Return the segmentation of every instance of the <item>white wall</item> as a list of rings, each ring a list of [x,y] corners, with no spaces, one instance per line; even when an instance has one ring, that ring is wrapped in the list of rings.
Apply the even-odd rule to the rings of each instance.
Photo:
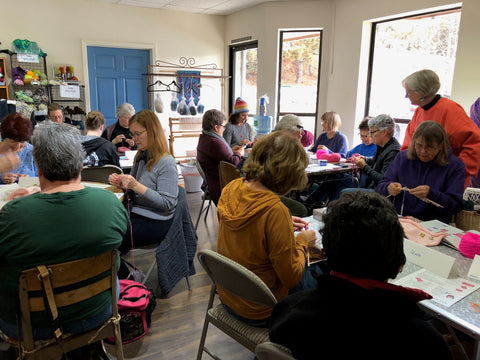
[[[159,59],[176,63],[181,56],[194,57],[198,64],[215,63],[227,70],[228,63],[228,47],[233,39],[250,36],[259,42],[258,57],[258,94],[267,93],[271,99],[268,109],[268,114],[274,114],[277,83],[278,31],[282,29],[307,28],[320,28],[324,30],[320,86],[319,113],[330,110],[336,110],[341,114],[343,122],[342,131],[348,136],[350,143],[354,143],[355,127],[363,115],[365,64],[361,61],[362,45],[362,30],[367,27],[365,21],[454,4],[454,0],[332,0],[281,2],[270,2],[227,16],[202,15],[110,4],[94,0],[24,0],[20,2],[12,0],[2,0],[4,15],[0,24],[0,48],[11,48],[11,41],[18,38],[36,41],[48,53],[47,60],[48,64],[65,63],[73,64],[78,75],[85,81],[84,50],[82,43],[143,48],[152,49],[152,60]],[[480,0],[464,0],[463,7],[455,73],[451,97],[468,110],[470,105],[480,94],[480,70],[480,49],[478,45]],[[363,87],[358,89],[359,81]]]
[[[84,63],[86,56],[82,44],[121,47],[143,48],[152,50],[152,61],[159,59],[175,63],[183,56],[195,58],[197,65],[208,63],[216,63],[219,68],[225,67],[223,61],[225,21],[225,16],[203,15],[111,4],[93,0],[24,0],[20,1],[10,0],[2,0],[2,7],[5,11],[0,22],[0,48],[12,49],[12,41],[18,38],[36,41],[47,55],[47,66],[59,63],[72,64],[80,80],[86,81]]]
[[[252,36],[252,40],[258,40],[258,65],[257,94],[261,95],[267,93],[270,99],[267,109],[268,114],[276,114],[277,83],[278,69],[277,61],[279,48],[278,44],[279,30],[303,28],[323,29],[323,36],[321,74],[321,80],[327,78],[330,60],[328,50],[331,46],[332,6],[331,1],[295,1],[293,2],[270,2],[227,16],[226,25],[226,63],[228,63],[228,46],[231,45],[231,40],[248,36]],[[320,85],[319,108],[326,108],[327,81],[321,81]]]
[[[348,136],[350,144],[358,143],[355,129],[363,116],[365,95],[366,59],[363,55],[368,48],[369,36],[365,32],[368,28],[366,22],[383,18],[413,13],[428,9],[438,9],[457,2],[450,0],[322,0],[318,1],[273,2],[265,4],[228,16],[226,27],[226,46],[233,39],[245,36],[251,36],[259,41],[259,93],[267,92],[273,95],[276,91],[276,72],[278,52],[278,29],[314,27],[324,29],[324,41],[322,51],[322,63],[320,91],[319,114],[331,110],[338,111],[343,119],[342,131]],[[460,34],[452,94],[452,98],[468,109],[470,105],[480,94],[480,72],[477,67],[480,62],[480,49],[478,45],[480,2],[476,0],[464,0],[463,5]]]

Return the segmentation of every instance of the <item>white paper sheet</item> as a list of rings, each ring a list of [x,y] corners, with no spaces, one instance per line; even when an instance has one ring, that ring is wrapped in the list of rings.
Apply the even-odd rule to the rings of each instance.
[[[396,279],[391,282],[397,285],[407,287],[420,289],[432,295],[434,301],[444,306],[448,307],[480,288],[480,285],[476,282],[462,278],[446,279],[430,272],[424,269],[422,269],[399,279]]]

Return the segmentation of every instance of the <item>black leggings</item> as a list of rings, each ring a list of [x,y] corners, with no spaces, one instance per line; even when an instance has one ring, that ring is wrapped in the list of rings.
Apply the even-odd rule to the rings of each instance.
[[[173,218],[166,220],[156,220],[142,216],[137,214],[131,213],[130,217],[131,225],[130,229],[130,223],[125,234],[124,234],[122,243],[119,248],[121,254],[125,254],[132,249],[132,237],[133,239],[133,246],[134,248],[161,243],[165,237],[171,225]]]

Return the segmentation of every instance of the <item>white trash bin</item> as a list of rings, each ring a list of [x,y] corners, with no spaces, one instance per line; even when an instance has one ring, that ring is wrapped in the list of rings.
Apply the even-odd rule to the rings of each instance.
[[[202,186],[203,180],[195,164],[190,164],[188,163],[184,164],[180,164],[181,169],[181,173],[184,179],[185,187],[186,192],[198,192],[202,191],[201,186]]]

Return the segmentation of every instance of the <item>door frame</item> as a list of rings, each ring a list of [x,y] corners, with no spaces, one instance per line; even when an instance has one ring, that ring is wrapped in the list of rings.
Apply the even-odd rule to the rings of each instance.
[[[87,47],[90,46],[107,47],[116,48],[131,49],[144,50],[149,50],[150,56],[150,64],[154,64],[155,59],[157,54],[157,45],[152,43],[140,43],[122,42],[118,42],[95,40],[82,39],[81,42],[82,51],[83,73],[83,79],[85,79],[85,107],[87,114],[90,110],[91,112],[90,103],[89,80]],[[148,99],[149,103],[153,103],[152,99]]]

